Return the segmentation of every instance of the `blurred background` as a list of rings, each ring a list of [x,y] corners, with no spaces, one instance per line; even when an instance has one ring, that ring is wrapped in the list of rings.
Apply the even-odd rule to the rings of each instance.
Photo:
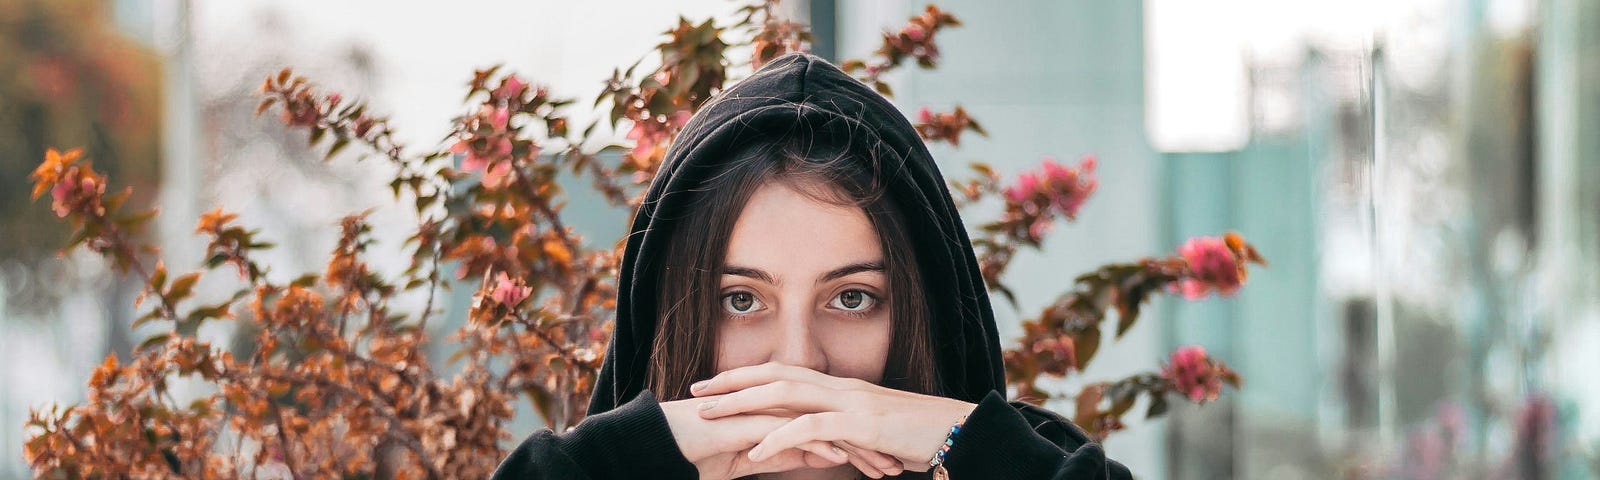
[[[1044,156],[1100,158],[1100,188],[1074,224],[1058,226],[1043,254],[1027,253],[1008,272],[1023,309],[996,302],[1003,338],[1017,337],[1020,317],[1049,303],[1077,273],[1105,263],[1170,252],[1187,237],[1239,230],[1271,261],[1235,298],[1191,303],[1166,298],[1083,377],[1103,381],[1150,368],[1177,345],[1200,344],[1242,373],[1246,387],[1202,408],[1180,402],[1169,419],[1134,423],[1108,440],[1108,453],[1144,478],[1600,478],[1600,133],[1600,0],[1272,0],[1016,1],[944,0],[936,3],[966,24],[941,34],[938,70],[903,69],[888,79],[904,112],[964,106],[991,134],[934,151],[948,177],[964,177],[967,161],[987,161],[1008,174],[1033,166]],[[129,330],[138,282],[114,277],[97,257],[56,253],[68,233],[44,204],[30,201],[27,177],[49,147],[83,146],[97,167],[164,212],[156,231],[169,266],[199,265],[193,218],[223,205],[280,245],[262,260],[285,278],[321,268],[344,214],[392,204],[381,162],[324,161],[278,121],[254,116],[260,80],[288,65],[327,88],[371,101],[410,146],[436,147],[447,132],[473,70],[499,63],[586,105],[613,71],[645,56],[677,18],[726,18],[740,3],[725,1],[460,1],[445,7],[377,1],[0,0],[0,453],[0,478],[31,477],[21,456],[28,408],[83,400],[86,375],[108,353],[127,354],[146,334]],[[813,52],[829,59],[861,58],[926,3],[902,0],[788,0],[787,13],[813,24]],[[406,265],[399,242],[416,224],[403,207],[374,212],[377,266],[395,274]],[[567,217],[595,243],[621,235],[624,216],[575,189]],[[456,288],[444,309],[460,324],[470,292]]]

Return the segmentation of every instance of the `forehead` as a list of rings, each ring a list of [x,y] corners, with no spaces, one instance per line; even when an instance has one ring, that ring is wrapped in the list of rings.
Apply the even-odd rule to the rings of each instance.
[[[802,275],[824,272],[844,264],[881,260],[882,254],[877,233],[861,208],[849,205],[837,205],[819,201],[782,182],[767,182],[754,192],[736,222],[729,241],[726,263],[758,268],[778,273],[784,271]]]

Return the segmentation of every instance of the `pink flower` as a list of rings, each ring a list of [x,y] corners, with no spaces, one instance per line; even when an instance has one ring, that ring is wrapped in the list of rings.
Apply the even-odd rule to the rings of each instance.
[[[486,162],[475,154],[472,149],[470,140],[466,139],[462,139],[455,143],[450,150],[455,155],[463,156],[461,170],[466,171],[473,171],[482,169],[486,166]]]
[[[1162,375],[1172,383],[1176,391],[1195,402],[1202,402],[1214,400],[1221,394],[1222,377],[1218,367],[1208,356],[1204,348],[1197,345],[1183,346],[1172,353],[1168,365],[1163,367]]]
[[[491,292],[491,298],[503,305],[514,308],[530,295],[532,290],[531,287],[526,286],[519,280],[513,281],[505,272],[501,272],[496,275],[495,283]]]
[[[1086,156],[1077,169],[1063,166],[1047,156],[1039,170],[1024,172],[1018,175],[1016,184],[1003,190],[1008,201],[1026,206],[1035,197],[1042,194],[1048,197],[1050,206],[1069,219],[1074,219],[1088,198],[1097,189],[1097,179],[1093,176],[1096,162],[1093,156]]]
[[[1212,237],[1197,237],[1191,239],[1179,248],[1179,253],[1189,265],[1189,277],[1178,282],[1177,288],[1189,301],[1203,298],[1214,291],[1223,295],[1231,295],[1239,289],[1243,281],[1238,260],[1235,254],[1222,238]]]
[[[98,200],[85,200],[84,197],[103,193],[104,187],[91,175],[86,175],[74,166],[51,188],[52,204],[52,210],[59,217],[64,218],[71,213],[75,206]]]
[[[1054,223],[1047,217],[1041,217],[1029,224],[1028,231],[1030,238],[1036,239],[1042,239],[1051,229]]]
[[[502,82],[501,86],[492,91],[491,94],[494,98],[501,99],[510,99],[515,98],[520,99],[522,93],[528,85],[513,75],[505,78]]]
[[[933,123],[934,119],[933,114],[930,109],[926,107],[922,107],[918,113],[918,123],[928,124]]]
[[[636,121],[627,136],[628,139],[635,141],[635,145],[631,152],[631,156],[635,159],[641,159],[648,158],[653,152],[657,141],[660,136],[652,126],[655,122],[643,121]]]
[[[506,130],[509,122],[510,110],[506,108],[490,107],[484,112],[484,118],[488,119],[491,127],[494,131],[499,132]]]
[[[52,197],[52,209],[57,216],[64,218],[71,212],[70,202],[74,195],[78,184],[69,178],[57,182],[52,189],[51,193]]]
[[[688,110],[680,110],[667,115],[668,124],[674,132],[685,126],[692,115]]]
[[[1004,193],[1007,199],[1014,203],[1023,203],[1034,196],[1037,192],[1039,181],[1038,176],[1032,172],[1025,172],[1018,175],[1016,184],[1005,189]]]
[[[908,25],[900,32],[913,42],[919,42],[926,38],[926,30],[921,25],[913,24]]]
[[[1042,163],[1041,167],[1045,178],[1052,182],[1058,182],[1065,185],[1071,185],[1076,183],[1077,173],[1055,162],[1054,158],[1046,157]]]
[[[452,153],[463,156],[461,170],[467,172],[482,173],[481,183],[490,188],[500,188],[509,183],[511,170],[510,157],[512,149],[512,142],[508,137],[492,140],[494,148],[486,152],[482,152],[472,147],[472,141],[468,139],[459,140],[451,149]]]
[[[1065,216],[1070,219],[1075,218],[1082,206],[1097,187],[1097,179],[1093,176],[1096,163],[1093,156],[1086,156],[1076,170],[1059,165],[1052,160],[1047,159],[1041,167],[1051,195],[1052,204]]]
[[[482,177],[481,182],[484,186],[492,190],[500,189],[509,185],[513,179],[511,172],[512,166],[509,161],[500,161],[487,168]]]

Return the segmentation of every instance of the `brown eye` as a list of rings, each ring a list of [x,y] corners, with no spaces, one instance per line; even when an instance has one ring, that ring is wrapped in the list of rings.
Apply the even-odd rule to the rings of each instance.
[[[723,296],[723,306],[728,313],[737,314],[745,314],[758,310],[761,304],[750,292],[735,292]]]
[[[876,300],[872,295],[864,291],[858,290],[847,290],[836,296],[832,302],[834,308],[854,312],[858,312],[868,310],[875,304]]]

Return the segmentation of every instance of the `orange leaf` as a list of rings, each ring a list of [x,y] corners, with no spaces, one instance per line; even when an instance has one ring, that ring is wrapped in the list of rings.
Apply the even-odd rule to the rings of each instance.
[[[569,264],[572,260],[572,255],[569,249],[557,238],[552,237],[546,237],[543,243],[543,249],[546,255],[550,257],[554,262],[564,265]]]

